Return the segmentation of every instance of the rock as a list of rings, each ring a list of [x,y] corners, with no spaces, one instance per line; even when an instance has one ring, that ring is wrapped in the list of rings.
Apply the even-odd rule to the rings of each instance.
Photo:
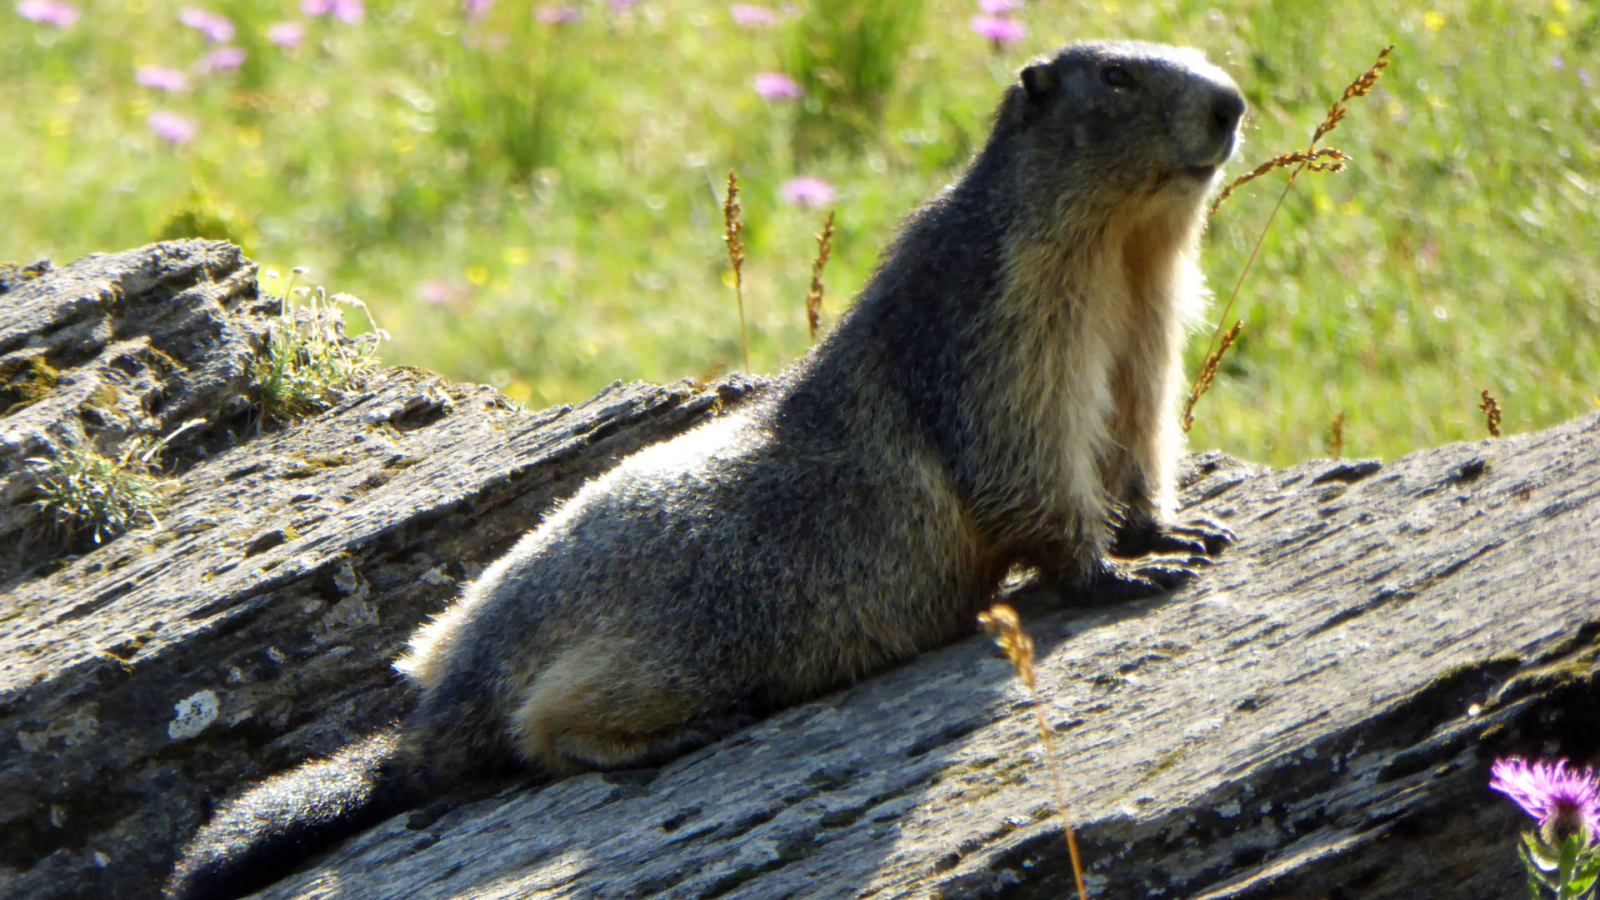
[[[1102,609],[1060,610],[1025,584],[1011,590],[1038,647],[1043,708],[1095,897],[1508,897],[1523,889],[1513,841],[1525,822],[1510,802],[1486,789],[1490,760],[1511,752],[1597,761],[1600,415],[1536,434],[1424,451],[1393,462],[1321,460],[1278,472],[1211,453],[1190,458],[1183,503],[1228,522],[1241,540],[1194,585],[1169,598]],[[741,378],[714,387],[615,385],[576,407],[525,413],[486,387],[457,385],[418,370],[388,369],[323,414],[225,446],[183,468],[168,512],[47,574],[33,568],[4,585],[0,623],[0,895],[20,898],[149,897],[210,805],[254,780],[381,727],[407,703],[389,664],[408,633],[582,481],[642,444],[677,433],[760,388]],[[516,787],[434,818],[401,816],[362,835],[260,895],[264,898],[626,897],[1071,897],[1060,819],[1029,695],[985,639],[975,637],[760,724],[657,770],[577,776],[537,791]],[[52,273],[23,282],[41,311]],[[223,404],[247,386],[212,392]],[[174,244],[133,252],[171,255]],[[75,288],[52,294],[71,307]]]
[[[92,254],[56,270],[46,261],[0,275],[0,509],[0,548],[0,585],[40,558],[45,526],[41,509],[26,501],[40,482],[38,468],[27,460],[59,458],[68,446],[91,446],[106,452],[138,435],[165,436],[194,417],[220,427],[249,409],[249,365],[262,351],[267,316],[279,313],[279,302],[258,292],[255,267],[234,245],[187,239],[111,255]],[[195,446],[214,428],[190,433],[185,442]]]

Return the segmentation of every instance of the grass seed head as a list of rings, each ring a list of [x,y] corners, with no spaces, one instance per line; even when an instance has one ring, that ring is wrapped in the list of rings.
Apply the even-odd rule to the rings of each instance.
[[[1501,436],[1499,427],[1502,420],[1502,413],[1496,400],[1488,389],[1481,389],[1481,401],[1478,407],[1485,415],[1487,429],[1492,437],[1497,438]]]
[[[1344,445],[1344,427],[1346,419],[1345,410],[1341,410],[1329,419],[1326,441],[1326,455],[1330,458],[1337,459],[1343,457]]]
[[[1034,646],[1030,636],[1021,628],[1019,616],[1011,606],[1000,603],[979,614],[978,619],[980,625],[997,643],[1017,673],[1031,689],[1036,689],[1036,678],[1034,668]]]
[[[1242,330],[1242,320],[1236,320],[1231,329],[1223,334],[1214,351],[1208,354],[1186,400],[1181,423],[1184,433],[1190,432],[1194,421],[1193,410],[1201,396],[1208,391],[1217,373],[1222,356],[1236,341]]]
[[[748,348],[748,337],[742,300],[742,264],[745,258],[741,235],[743,225],[740,219],[741,207],[738,201],[738,185],[735,170],[729,169],[726,196],[723,207],[725,229],[723,239],[726,245],[733,274],[740,321],[742,347],[746,374],[750,372]]]
[[[824,288],[821,278],[822,273],[831,253],[831,242],[835,226],[835,213],[830,211],[822,233],[816,236],[818,250],[813,262],[811,283],[806,302],[806,311],[810,337],[814,344],[816,340],[820,322],[821,307],[824,295]]]

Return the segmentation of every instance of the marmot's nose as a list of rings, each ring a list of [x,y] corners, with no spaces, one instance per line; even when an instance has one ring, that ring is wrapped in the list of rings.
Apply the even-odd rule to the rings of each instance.
[[[1245,110],[1245,101],[1237,90],[1230,87],[1219,89],[1212,98],[1210,125],[1212,136],[1219,140],[1232,137]]]

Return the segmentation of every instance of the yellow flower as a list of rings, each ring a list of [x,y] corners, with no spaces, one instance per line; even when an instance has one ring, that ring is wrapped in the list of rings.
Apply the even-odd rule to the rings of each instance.
[[[530,261],[531,255],[526,247],[516,246],[513,246],[504,248],[503,257],[507,265],[514,267],[519,267],[525,265]]]
[[[473,286],[481,286],[487,281],[489,274],[486,267],[479,265],[475,265],[467,267],[466,274],[467,279]]]
[[[1429,30],[1436,31],[1440,30],[1445,23],[1445,18],[1443,14],[1434,10],[1429,10],[1424,13],[1423,18],[1423,23]]]
[[[1552,5],[1556,12],[1562,14],[1570,13],[1572,7],[1569,0],[1553,0]]]
[[[1563,23],[1556,21],[1551,21],[1547,24],[1546,29],[1550,36],[1557,38],[1567,37],[1568,31]]]

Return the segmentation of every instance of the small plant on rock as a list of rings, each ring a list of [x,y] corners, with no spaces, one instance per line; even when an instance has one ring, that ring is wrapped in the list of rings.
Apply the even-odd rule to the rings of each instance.
[[[379,363],[375,348],[389,335],[377,327],[365,303],[351,294],[337,293],[329,296],[323,288],[293,288],[293,280],[307,270],[296,266],[285,286],[282,315],[269,324],[268,352],[256,361],[251,374],[258,388],[262,419],[288,422],[328,408],[348,390],[360,386]],[[341,306],[358,306],[366,315],[372,331],[353,339],[345,336]],[[304,302],[304,306],[294,303],[297,297]]]
[[[55,528],[71,540],[87,533],[97,545],[130,529],[148,524],[158,524],[157,514],[165,505],[168,480],[155,473],[160,454],[171,440],[184,431],[205,423],[204,419],[191,420],[163,438],[140,435],[128,440],[115,456],[107,456],[87,442],[69,442],[57,458],[32,458],[27,461],[41,472],[37,505],[45,510]]]

